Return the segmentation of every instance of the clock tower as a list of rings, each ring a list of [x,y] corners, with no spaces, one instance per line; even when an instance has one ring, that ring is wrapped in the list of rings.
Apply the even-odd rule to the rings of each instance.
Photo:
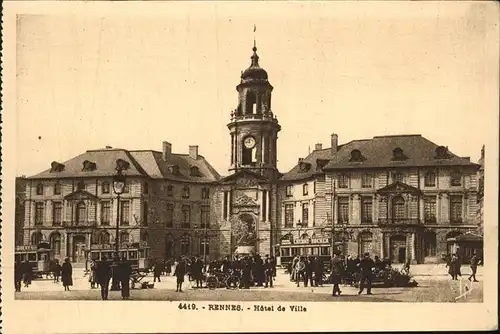
[[[263,176],[270,180],[278,177],[277,164],[277,143],[278,133],[281,128],[276,117],[271,110],[271,95],[273,88],[269,82],[267,72],[259,66],[259,57],[254,43],[250,67],[242,72],[240,84],[236,88],[238,92],[238,107],[231,112],[231,122],[227,125],[230,131],[231,141],[231,163],[229,171],[233,173],[245,170],[253,172]]]

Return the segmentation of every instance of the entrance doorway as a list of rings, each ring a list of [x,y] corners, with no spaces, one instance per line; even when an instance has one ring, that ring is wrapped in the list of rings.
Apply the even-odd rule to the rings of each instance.
[[[397,236],[392,236],[390,239],[391,253],[391,262],[394,263],[404,263],[406,260],[406,237],[402,235],[395,235]]]
[[[86,258],[85,259],[86,240],[85,236],[81,235],[75,235],[73,238],[73,244],[72,257],[73,262],[81,263],[85,262]]]

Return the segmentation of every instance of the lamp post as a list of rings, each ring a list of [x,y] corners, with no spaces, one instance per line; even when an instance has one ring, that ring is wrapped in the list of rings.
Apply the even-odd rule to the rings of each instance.
[[[113,188],[114,192],[117,196],[117,210],[116,219],[115,242],[115,257],[114,261],[112,265],[112,281],[111,290],[114,291],[120,290],[118,273],[119,261],[119,238],[120,216],[120,197],[123,193],[125,189],[126,184],[125,177],[122,172],[123,168],[117,163],[116,171],[117,171],[113,179]]]

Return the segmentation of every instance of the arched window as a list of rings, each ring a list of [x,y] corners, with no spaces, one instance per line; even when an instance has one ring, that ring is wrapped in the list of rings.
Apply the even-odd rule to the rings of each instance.
[[[86,206],[84,202],[80,202],[77,204],[76,213],[76,222],[79,224],[84,223],[86,220]]]
[[[39,195],[43,195],[43,185],[44,184],[41,183],[37,184],[36,189],[36,194]]]
[[[360,150],[355,149],[351,151],[351,155],[350,162],[361,162],[365,159],[364,158],[362,155]]]
[[[393,220],[402,220],[406,218],[405,215],[405,203],[404,199],[400,196],[396,196],[392,201],[392,206]]]
[[[424,183],[426,188],[427,187],[435,187],[436,185],[436,173],[432,171],[431,171],[427,173],[426,172]]]
[[[60,195],[61,193],[61,184],[58,182],[56,182],[53,189],[54,195]]]
[[[406,160],[407,158],[404,154],[403,149],[399,147],[398,147],[393,150],[393,160],[397,161]]]
[[[43,235],[39,230],[38,232],[34,232],[31,236],[31,244],[34,245],[38,245],[44,239]]]
[[[252,114],[256,114],[258,112],[257,109],[257,101],[256,94],[253,92],[248,92],[246,96],[246,113],[244,113],[248,115]]]
[[[61,251],[61,236],[59,232],[54,232],[56,233],[52,233],[50,237],[50,246],[53,251],[54,251],[54,255],[60,255]]]

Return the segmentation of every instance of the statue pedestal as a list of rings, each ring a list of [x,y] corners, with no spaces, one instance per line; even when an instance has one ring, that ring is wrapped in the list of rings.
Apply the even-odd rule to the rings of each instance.
[[[237,246],[236,251],[235,249],[235,254],[244,255],[250,255],[255,254],[255,246]]]

